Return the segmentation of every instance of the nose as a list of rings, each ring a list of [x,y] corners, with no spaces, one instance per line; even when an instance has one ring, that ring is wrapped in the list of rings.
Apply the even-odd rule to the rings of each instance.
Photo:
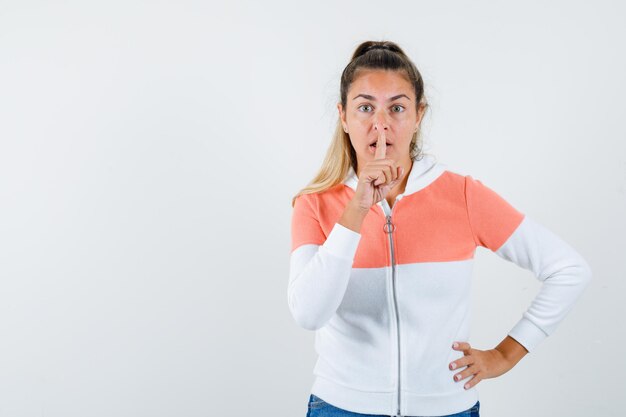
[[[383,109],[383,111],[382,112],[378,112],[375,116],[374,121],[374,128],[377,130],[381,128],[384,128],[385,130],[389,130],[389,124],[387,120],[386,121],[387,116]]]
[[[374,124],[374,129],[378,131],[378,130],[382,128],[386,131],[389,129],[389,125],[385,122],[377,120]]]

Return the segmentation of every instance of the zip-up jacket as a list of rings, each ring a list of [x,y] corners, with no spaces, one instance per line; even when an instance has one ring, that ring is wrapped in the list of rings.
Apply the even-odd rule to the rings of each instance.
[[[466,380],[455,382],[452,376],[465,367],[450,371],[449,363],[464,356],[462,351],[452,349],[453,341],[470,341],[470,286],[475,250],[479,246],[489,249],[502,258],[530,271],[542,282],[539,292],[508,334],[531,352],[556,329],[591,280],[592,270],[579,253],[555,234],[515,208],[478,179],[452,171],[432,155],[424,154],[421,159],[414,159],[404,192],[398,195],[391,209],[385,198],[371,207],[358,233],[338,223],[346,206],[355,194],[358,178],[352,168],[343,182],[322,192],[300,195],[295,201],[291,224],[292,236],[287,297],[290,311],[297,324],[305,329],[315,330],[315,348],[318,358],[313,371],[315,378],[311,392],[333,405],[353,412],[399,416],[435,416],[457,413],[474,405],[479,399],[476,386],[464,390]]]

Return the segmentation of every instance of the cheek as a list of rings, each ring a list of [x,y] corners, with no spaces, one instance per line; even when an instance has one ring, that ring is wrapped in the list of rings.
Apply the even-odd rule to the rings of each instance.
[[[413,129],[415,125],[414,118],[409,117],[411,116],[406,116],[399,120],[398,121],[398,126],[402,129],[412,130]]]
[[[355,142],[359,143],[360,142],[367,142],[369,129],[365,124],[356,122],[358,123],[353,123],[348,125],[349,133],[350,138],[353,143]]]
[[[413,123],[409,121],[406,121],[408,122],[402,124],[400,128],[403,137],[407,137],[407,139],[409,142],[412,138],[415,132],[415,123]]]
[[[348,122],[349,126],[353,129],[360,130],[365,130],[370,122],[366,118],[360,117],[354,117]]]

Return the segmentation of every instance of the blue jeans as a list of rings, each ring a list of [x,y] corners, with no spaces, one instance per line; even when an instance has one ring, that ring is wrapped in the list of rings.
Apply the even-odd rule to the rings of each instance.
[[[365,414],[353,412],[336,407],[326,402],[318,396],[311,394],[309,398],[307,417],[380,417],[384,415]],[[479,417],[480,402],[478,400],[475,405],[466,410],[457,413],[438,417]],[[414,417],[420,417],[418,416],[411,416]]]

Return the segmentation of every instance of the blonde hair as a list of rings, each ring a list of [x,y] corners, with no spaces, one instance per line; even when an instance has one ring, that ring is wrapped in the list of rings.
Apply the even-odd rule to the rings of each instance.
[[[341,77],[340,92],[342,107],[346,109],[347,99],[347,93],[352,83],[359,76],[359,71],[377,69],[398,71],[408,78],[414,87],[416,98],[416,110],[423,106],[425,111],[429,106],[424,97],[424,86],[422,76],[415,65],[398,45],[389,41],[367,41],[360,44],[354,52],[350,62],[345,68]],[[297,193],[292,199],[292,208],[298,196],[311,193],[321,192],[341,183],[349,172],[351,166],[357,173],[357,162],[356,153],[350,141],[349,135],[344,131],[339,115],[338,117],[334,133],[321,167],[311,182]],[[413,135],[410,145],[411,158],[415,159],[422,154],[422,142],[421,127]]]

